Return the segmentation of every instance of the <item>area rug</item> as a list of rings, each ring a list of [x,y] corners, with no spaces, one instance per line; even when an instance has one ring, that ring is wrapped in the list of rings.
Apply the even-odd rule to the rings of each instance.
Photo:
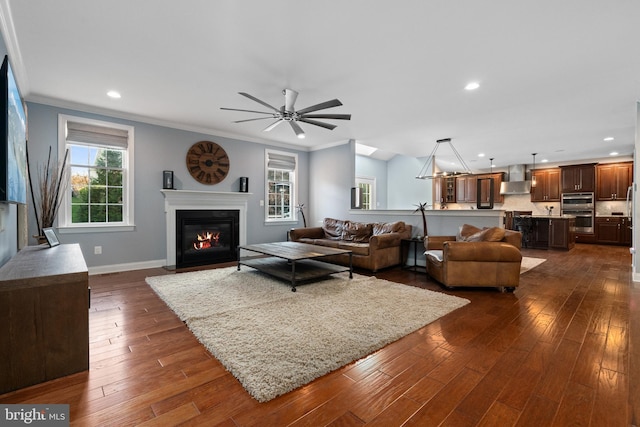
[[[347,273],[341,273],[313,283],[299,285],[294,293],[286,282],[273,279],[246,266],[238,272],[236,267],[225,268],[152,277],[145,280],[189,328],[199,340],[239,381],[256,400],[264,402],[286,393],[351,362],[357,360],[469,303],[466,299],[356,274],[350,280]]]
[[[546,259],[537,258],[531,257],[522,257],[521,265],[520,274],[522,274],[536,267],[546,261]]]

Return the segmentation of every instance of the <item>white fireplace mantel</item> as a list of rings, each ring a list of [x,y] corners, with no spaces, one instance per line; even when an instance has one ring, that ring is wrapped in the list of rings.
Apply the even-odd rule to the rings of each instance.
[[[166,243],[167,252],[166,266],[174,266],[176,262],[176,211],[181,210],[239,210],[239,245],[246,245],[247,215],[248,198],[252,193],[238,192],[219,192],[188,190],[160,190],[165,198]]]

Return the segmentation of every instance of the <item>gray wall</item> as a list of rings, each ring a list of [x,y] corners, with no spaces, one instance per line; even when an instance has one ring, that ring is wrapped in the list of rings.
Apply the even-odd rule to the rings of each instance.
[[[287,230],[302,223],[281,225],[265,224],[264,207],[260,206],[260,200],[265,200],[264,156],[266,147],[298,154],[299,171],[298,195],[301,200],[305,200],[309,192],[309,153],[210,135],[75,111],[39,104],[29,103],[29,145],[31,165],[45,163],[49,145],[53,147],[53,152],[57,153],[58,114],[65,114],[132,125],[135,129],[135,173],[134,180],[135,202],[135,230],[130,232],[60,233],[61,243],[79,243],[89,267],[107,266],[163,260],[166,256],[164,198],[161,193],[163,170],[174,170],[175,188],[186,190],[237,192],[239,187],[239,176],[249,176],[249,193],[247,228],[247,243],[254,243],[285,240]],[[200,184],[191,177],[186,168],[185,155],[192,144],[202,140],[211,140],[221,145],[227,153],[231,162],[229,174],[221,183],[214,185]],[[29,235],[36,234],[35,216],[30,211],[29,222]],[[93,247],[102,245],[102,255],[94,255]]]

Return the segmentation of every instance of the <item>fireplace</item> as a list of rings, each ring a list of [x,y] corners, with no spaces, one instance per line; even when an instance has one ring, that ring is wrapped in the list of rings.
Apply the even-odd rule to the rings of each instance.
[[[176,267],[180,268],[228,262],[237,260],[237,248],[239,240],[239,210],[177,210],[176,215]]]
[[[177,246],[182,245],[182,241],[178,243],[177,235],[179,227],[177,216],[179,211],[195,211],[199,213],[211,211],[236,211],[240,214],[236,222],[239,232],[233,245],[226,244],[233,247],[233,257],[238,256],[235,252],[237,246],[247,244],[247,204],[251,193],[219,192],[187,190],[160,190],[165,198],[166,228],[166,267],[170,269],[176,268],[178,264]],[[207,260],[205,264],[213,263],[209,256],[204,256]],[[221,251],[219,242],[216,250]],[[202,246],[208,245],[204,242]],[[202,257],[198,253],[197,257]]]

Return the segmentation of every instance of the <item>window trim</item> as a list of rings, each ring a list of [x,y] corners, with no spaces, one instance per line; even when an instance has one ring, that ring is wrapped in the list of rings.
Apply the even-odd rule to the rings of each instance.
[[[134,187],[133,183],[134,169],[134,143],[135,139],[133,126],[93,119],[62,114],[58,114],[58,154],[59,158],[64,158],[67,146],[66,135],[67,121],[116,129],[126,130],[129,136],[126,151],[124,173],[123,180],[126,186],[124,191],[125,205],[124,215],[125,221],[116,224],[104,223],[98,223],[76,224],[71,223],[71,212],[70,191],[64,192],[57,220],[57,227],[60,234],[95,232],[126,231],[132,231],[135,229],[134,210]]]
[[[296,208],[298,197],[298,154],[296,153],[275,150],[266,148],[265,151],[265,163],[264,175],[265,179],[264,192],[265,196],[264,211],[264,220],[265,224],[273,225],[280,224],[294,224],[298,222],[298,213]],[[293,171],[293,189],[291,193],[292,200],[291,203],[291,218],[269,218],[269,155],[271,154],[285,156],[294,158],[295,164]],[[277,170],[284,170],[286,169],[270,168]]]

